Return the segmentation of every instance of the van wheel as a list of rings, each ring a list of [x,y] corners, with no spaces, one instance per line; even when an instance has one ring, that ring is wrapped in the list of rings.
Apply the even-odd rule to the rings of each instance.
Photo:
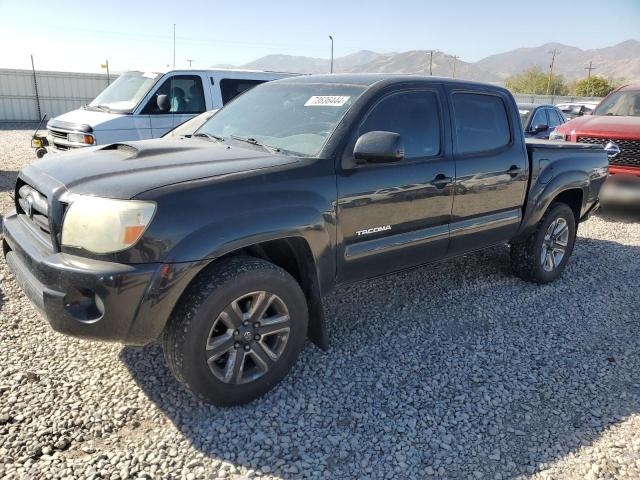
[[[553,203],[540,221],[536,229],[529,237],[511,242],[511,252],[510,252],[512,268],[517,275],[526,280],[542,284],[551,282],[560,276],[565,268],[574,246],[576,235],[576,220],[572,209],[564,203]]]
[[[176,378],[206,402],[224,406],[244,404],[261,396],[270,390],[284,378],[296,360],[305,342],[308,322],[307,304],[300,286],[290,274],[270,262],[252,257],[235,257],[223,260],[201,275],[189,287],[172,315],[163,337],[163,346],[166,362]]]

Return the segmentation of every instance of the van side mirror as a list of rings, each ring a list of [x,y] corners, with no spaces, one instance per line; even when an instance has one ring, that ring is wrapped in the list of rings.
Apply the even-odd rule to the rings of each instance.
[[[157,106],[159,111],[164,113],[169,112],[170,108],[170,103],[168,95],[162,94],[161,94],[157,96]]]
[[[385,131],[371,131],[360,136],[356,142],[354,149],[354,159],[359,163],[381,163],[396,162],[404,159],[404,146],[401,136],[397,133]]]
[[[539,124],[534,126],[533,131],[535,133],[537,133],[545,131],[549,129],[548,125],[544,124]]]

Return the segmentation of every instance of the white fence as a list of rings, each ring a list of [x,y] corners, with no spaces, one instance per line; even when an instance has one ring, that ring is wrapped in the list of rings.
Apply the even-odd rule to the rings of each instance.
[[[579,102],[587,102],[591,101],[597,103],[603,98],[599,97],[587,97],[567,96],[563,96],[523,94],[514,94],[516,101],[520,103],[545,104],[553,104]]]
[[[50,118],[75,109],[93,100],[108,84],[106,75],[98,74],[40,71],[36,71],[35,78],[31,70],[0,69],[0,121],[38,121],[39,117],[45,114]],[[110,81],[114,80],[117,76],[111,76]]]

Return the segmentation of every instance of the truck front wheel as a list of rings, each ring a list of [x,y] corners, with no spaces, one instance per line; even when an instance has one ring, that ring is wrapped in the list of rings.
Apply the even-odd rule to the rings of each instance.
[[[305,297],[299,285],[288,272],[267,261],[251,257],[234,257],[223,260],[204,273],[188,288],[173,314],[164,334],[163,345],[166,361],[174,376],[203,400],[218,405],[237,405],[249,402],[265,394],[284,378],[294,363],[305,342],[308,322],[308,312]]]
[[[511,242],[511,260],[512,268],[517,275],[526,280],[542,284],[551,282],[560,276],[565,268],[574,246],[576,235],[576,220],[572,209],[564,203],[553,203],[538,224],[536,229],[529,237]]]

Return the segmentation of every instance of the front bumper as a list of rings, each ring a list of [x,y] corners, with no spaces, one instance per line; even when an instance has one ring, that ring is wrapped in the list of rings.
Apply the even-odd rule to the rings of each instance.
[[[600,195],[600,199],[603,204],[636,207],[640,207],[640,176],[620,174],[609,175],[609,177],[603,186]],[[640,170],[636,169],[638,173]]]
[[[13,212],[4,218],[2,229],[4,237],[2,241],[6,261],[23,291],[42,314],[54,330],[72,336],[118,342],[133,345],[144,345],[158,338],[180,294],[192,276],[188,264],[182,264],[179,271],[170,266],[157,263],[151,264],[124,265],[84,258],[63,253],[53,253],[28,231],[22,220]]]

